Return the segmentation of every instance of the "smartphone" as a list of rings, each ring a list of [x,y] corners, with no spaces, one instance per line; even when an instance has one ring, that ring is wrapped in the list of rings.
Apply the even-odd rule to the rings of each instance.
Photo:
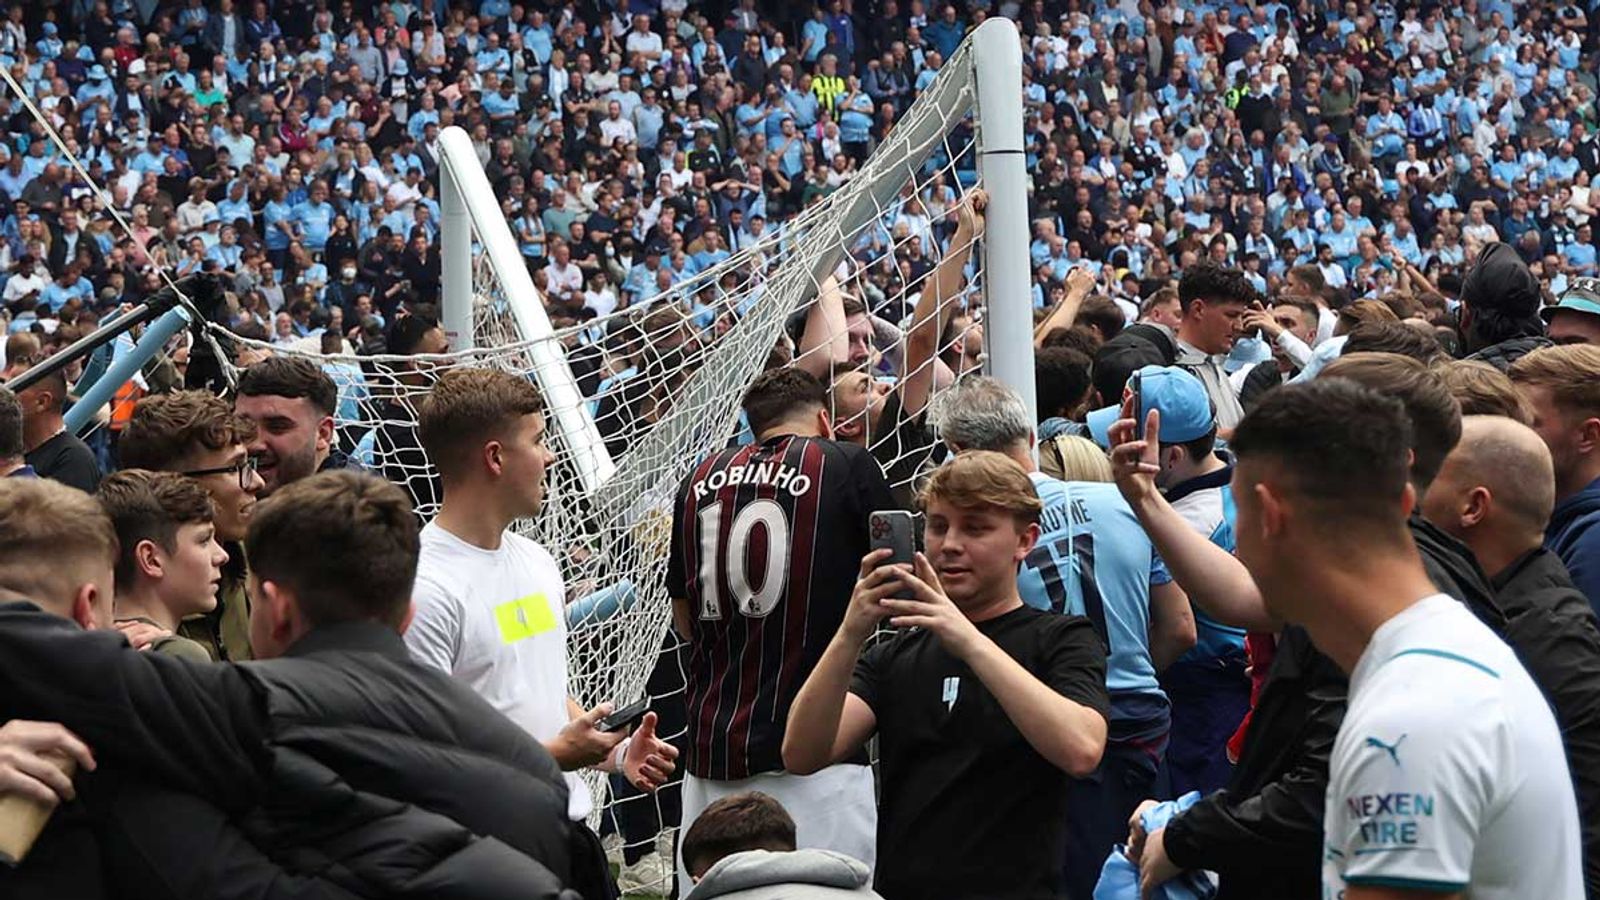
[[[1140,372],[1136,371],[1130,375],[1129,388],[1131,393],[1133,418],[1136,426],[1137,433],[1143,434],[1145,418],[1145,412],[1142,403],[1142,377]]]
[[[880,565],[913,565],[915,556],[914,521],[911,513],[901,510],[883,510],[869,513],[869,528],[870,546],[873,551],[886,548],[893,551],[891,556]],[[910,591],[900,591],[893,596],[898,599],[911,599]]]
[[[640,721],[649,709],[650,699],[648,695],[616,710],[601,719],[596,723],[596,729],[601,732],[608,733],[630,729]]]

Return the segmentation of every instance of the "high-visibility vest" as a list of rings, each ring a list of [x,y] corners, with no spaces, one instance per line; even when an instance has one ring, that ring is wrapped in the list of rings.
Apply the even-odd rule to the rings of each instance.
[[[125,428],[133,416],[134,408],[144,392],[134,381],[130,380],[117,389],[111,401],[109,427],[114,431],[119,432]]]
[[[835,110],[835,100],[845,92],[846,86],[844,79],[838,76],[827,76],[819,74],[813,77],[812,90],[821,104],[831,113]]]

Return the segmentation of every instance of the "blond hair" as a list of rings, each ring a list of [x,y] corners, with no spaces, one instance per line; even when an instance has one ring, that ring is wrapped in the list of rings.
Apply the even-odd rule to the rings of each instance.
[[[1520,385],[1545,387],[1549,389],[1557,406],[1585,417],[1600,416],[1600,345],[1564,345],[1537,349],[1514,362],[1508,372],[1512,381]]]
[[[960,453],[953,459],[933,472],[920,492],[921,505],[926,510],[936,501],[965,510],[974,510],[986,507],[997,508],[1011,514],[1021,525],[1036,524],[1039,520],[1042,504],[1026,471],[1010,457],[994,451],[974,450]]]
[[[1455,360],[1436,366],[1435,370],[1450,391],[1461,404],[1463,416],[1478,415],[1504,416],[1525,425],[1531,424],[1531,416],[1524,401],[1507,375],[1491,364],[1476,360]]]
[[[1090,439],[1073,435],[1060,435],[1041,443],[1039,453],[1039,466],[1043,473],[1064,481],[1099,482],[1107,483],[1113,481],[1113,474],[1107,454]]]
[[[118,540],[109,516],[92,496],[49,479],[0,478],[0,588],[42,605],[56,607],[69,602],[82,584],[112,570],[118,553]],[[109,595],[114,585],[98,585]]]

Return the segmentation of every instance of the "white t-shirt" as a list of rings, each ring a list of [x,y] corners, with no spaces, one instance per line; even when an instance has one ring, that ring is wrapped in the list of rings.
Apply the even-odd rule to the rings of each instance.
[[[1578,814],[1560,735],[1545,698],[1508,647],[1458,602],[1442,593],[1423,599],[1379,627],[1350,678],[1349,707],[1334,746],[1325,810],[1324,897],[1341,897],[1349,883],[1462,893],[1471,900],[1583,900]]]
[[[496,551],[472,545],[431,522],[422,529],[419,564],[413,593],[414,617],[404,637],[414,659],[460,678],[505,716],[541,741],[551,740],[568,721],[565,586],[557,563],[541,545],[508,531]],[[564,773],[570,789],[569,814],[573,821],[587,817],[593,801],[584,782],[574,772]]]

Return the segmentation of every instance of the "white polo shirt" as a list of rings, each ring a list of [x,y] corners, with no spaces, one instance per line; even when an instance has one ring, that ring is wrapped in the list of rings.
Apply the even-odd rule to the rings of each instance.
[[[542,546],[518,534],[506,532],[498,549],[490,551],[468,543],[432,522],[422,529],[419,564],[413,593],[414,617],[404,637],[414,659],[460,678],[494,707],[541,742],[551,740],[569,720],[566,646],[565,587],[558,564]],[[567,772],[570,818],[585,819],[594,805],[587,787],[576,773]]]
[[[1350,678],[1349,707],[1335,743],[1325,807],[1323,897],[1340,898],[1350,884],[1462,893],[1472,900],[1584,900],[1578,816],[1562,742],[1549,704],[1508,647],[1456,600],[1440,593],[1420,601],[1378,628]]]

